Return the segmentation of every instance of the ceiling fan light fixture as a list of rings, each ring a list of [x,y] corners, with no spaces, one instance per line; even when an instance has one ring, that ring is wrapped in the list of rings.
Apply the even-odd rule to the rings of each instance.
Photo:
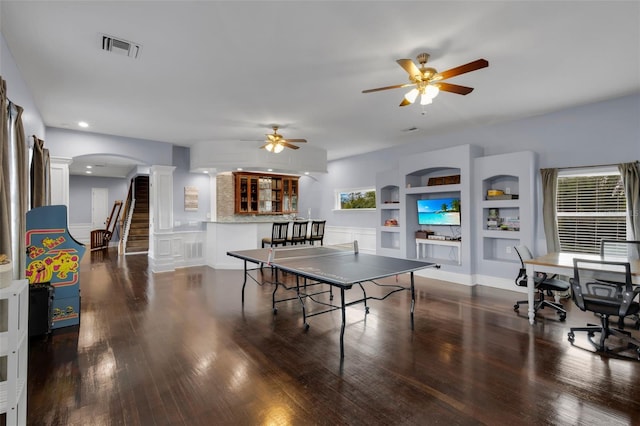
[[[425,93],[421,95],[420,105],[428,105],[432,103],[432,98],[427,95],[426,93]]]
[[[273,148],[273,152],[277,154],[278,153],[282,152],[283,148],[284,150],[284,145],[280,143],[276,143]]]
[[[417,97],[419,94],[419,90],[416,88],[414,88],[406,94],[405,94],[404,98],[410,103],[414,103],[417,98]]]
[[[272,152],[274,151],[274,143],[271,142],[269,143],[264,147],[267,151]]]
[[[439,91],[440,91],[438,87],[429,84],[429,85],[426,86],[424,95],[423,96],[425,95],[432,99],[439,95]]]

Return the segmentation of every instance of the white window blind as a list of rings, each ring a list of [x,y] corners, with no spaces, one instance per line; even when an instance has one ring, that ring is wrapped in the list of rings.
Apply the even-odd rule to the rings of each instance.
[[[601,239],[626,239],[626,201],[621,176],[616,172],[610,172],[605,174],[589,174],[577,176],[559,176],[557,183],[557,209],[558,231],[560,241],[561,251],[565,252],[586,253],[598,254]]]

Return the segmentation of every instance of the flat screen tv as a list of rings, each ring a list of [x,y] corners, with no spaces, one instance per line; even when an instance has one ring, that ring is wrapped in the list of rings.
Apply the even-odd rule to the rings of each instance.
[[[421,199],[417,200],[418,224],[423,225],[460,225],[460,200],[457,198],[440,198],[436,199]]]

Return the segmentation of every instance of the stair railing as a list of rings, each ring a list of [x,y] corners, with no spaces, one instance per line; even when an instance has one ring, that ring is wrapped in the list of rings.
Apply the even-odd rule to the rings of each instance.
[[[126,243],[128,236],[129,228],[131,220],[131,215],[135,201],[134,196],[134,179],[131,179],[126,200],[124,206],[122,215],[120,221],[120,225],[121,233],[118,248],[118,254],[125,254],[126,250]]]

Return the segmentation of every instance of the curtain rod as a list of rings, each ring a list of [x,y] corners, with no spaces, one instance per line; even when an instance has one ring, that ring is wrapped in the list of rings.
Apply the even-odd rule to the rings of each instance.
[[[606,167],[617,166],[620,164],[625,164],[623,163],[613,163],[611,164],[604,164],[592,165],[578,166],[558,167],[556,168],[559,170],[564,169],[562,170],[571,169],[580,169],[589,168]],[[636,161],[638,160],[630,162],[631,163],[636,163],[639,161]]]

